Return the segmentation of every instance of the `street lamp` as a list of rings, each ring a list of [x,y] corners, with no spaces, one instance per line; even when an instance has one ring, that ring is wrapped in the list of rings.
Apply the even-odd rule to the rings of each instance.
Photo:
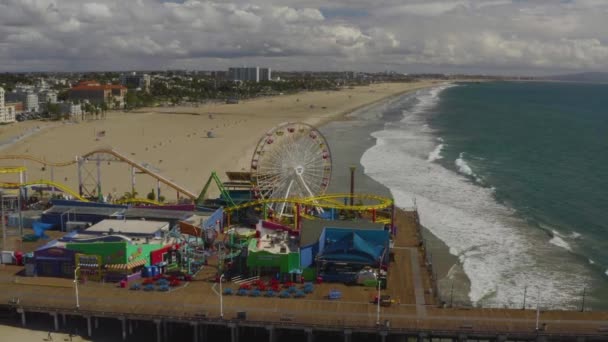
[[[379,326],[380,324],[380,310],[381,294],[380,290],[381,291],[380,285],[381,283],[379,278],[377,282],[378,283],[377,302],[377,318],[376,325]]]
[[[80,266],[79,266],[75,268],[74,273],[74,278],[75,292],[76,304],[76,308],[79,309],[79,302],[78,283],[78,277],[77,277]]]
[[[223,295],[222,284],[224,276],[224,274],[222,273],[219,278],[220,290],[220,317],[222,320],[224,316],[223,313]]]

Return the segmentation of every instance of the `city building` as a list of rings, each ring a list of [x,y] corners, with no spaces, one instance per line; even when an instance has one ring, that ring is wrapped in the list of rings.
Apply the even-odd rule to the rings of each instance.
[[[122,74],[120,77],[120,83],[124,86],[130,89],[142,90],[148,92],[150,89],[150,84],[151,80],[150,75],[146,74],[138,74],[134,72],[129,74]]]
[[[15,107],[9,104],[5,103],[5,93],[4,89],[0,86],[0,123],[7,123],[14,122],[15,120]]]
[[[271,81],[272,77],[271,72],[271,68],[260,68],[259,71],[259,81]]]
[[[7,101],[14,102],[19,102],[23,103],[24,111],[31,112],[38,112],[40,107],[39,106],[39,100],[38,95],[29,89],[24,88],[22,89],[15,89],[15,91],[8,93],[6,93],[5,97]]]
[[[5,106],[8,107],[10,106],[14,108],[15,114],[20,114],[24,112],[25,111],[24,109],[23,102],[5,102]]]
[[[235,81],[247,81],[254,82],[267,81],[271,80],[271,68],[247,67],[237,67],[235,68],[229,68],[228,73],[228,79]]]
[[[101,84],[95,81],[83,81],[80,82],[69,90],[69,97],[70,101],[77,102],[88,100],[92,104],[98,105],[105,102],[109,107],[120,108],[124,107],[124,103],[127,92],[127,88],[122,85]]]
[[[68,103],[59,103],[61,115],[63,116],[67,115],[75,117],[77,117],[82,115],[82,106],[79,104],[74,104],[70,102],[66,102]]]
[[[56,91],[52,90],[43,90],[38,93],[39,100],[40,104],[44,103],[44,104],[48,103],[52,103],[53,104],[57,103],[57,98],[58,94]]]

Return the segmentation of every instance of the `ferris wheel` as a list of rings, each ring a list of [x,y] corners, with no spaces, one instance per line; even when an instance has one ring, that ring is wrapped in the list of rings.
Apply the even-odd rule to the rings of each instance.
[[[330,149],[324,136],[314,127],[304,123],[298,122],[280,124],[269,131],[261,138],[256,147],[251,162],[251,172],[254,185],[254,193],[257,199],[280,199],[313,197],[323,194],[328,187],[331,175],[332,165]],[[267,206],[279,216],[287,215],[290,210],[284,201],[283,203],[272,203]]]

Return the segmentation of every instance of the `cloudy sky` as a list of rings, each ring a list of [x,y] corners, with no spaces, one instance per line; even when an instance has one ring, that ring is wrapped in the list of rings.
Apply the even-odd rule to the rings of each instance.
[[[260,0],[256,1],[140,0],[0,0],[0,71],[54,71],[157,69],[179,68],[208,70],[237,65],[258,65],[280,70],[344,70],[418,72],[473,72],[503,74],[545,74],[558,72],[603,71],[608,69],[608,0],[373,0]]]

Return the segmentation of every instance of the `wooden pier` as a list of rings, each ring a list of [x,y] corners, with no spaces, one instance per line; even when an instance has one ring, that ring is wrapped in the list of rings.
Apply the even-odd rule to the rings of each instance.
[[[28,278],[17,275],[23,268],[15,266],[3,266],[0,270],[0,309],[14,312],[23,326],[28,326],[28,316],[47,316],[54,329],[60,330],[64,321],[86,322],[86,335],[95,336],[97,330],[109,321],[117,322],[122,340],[129,340],[137,326],[146,326],[147,330],[155,332],[156,342],[169,341],[174,329],[186,329],[194,342],[206,341],[208,328],[223,331],[234,342],[247,339],[251,331],[257,331],[256,336],[272,342],[287,334],[296,334],[307,342],[338,334],[343,341],[361,340],[394,341],[430,341],[436,338],[463,341],[467,340],[526,341],[608,341],[608,312],[540,311],[537,325],[537,310],[441,308],[436,297],[437,291],[421,240],[416,213],[399,211],[396,220],[399,230],[393,250],[394,260],[389,271],[388,288],[381,291],[397,301],[391,307],[379,307],[372,303],[377,289],[337,284],[317,284],[313,293],[302,299],[228,296],[223,296],[223,320],[220,316],[220,297],[218,285],[211,281],[215,272],[212,267],[204,268],[191,283],[168,292],[132,291],[115,285],[91,282],[79,285],[79,308],[77,308],[73,280],[40,277]],[[342,299],[333,301],[326,298],[331,288],[342,292]]]

